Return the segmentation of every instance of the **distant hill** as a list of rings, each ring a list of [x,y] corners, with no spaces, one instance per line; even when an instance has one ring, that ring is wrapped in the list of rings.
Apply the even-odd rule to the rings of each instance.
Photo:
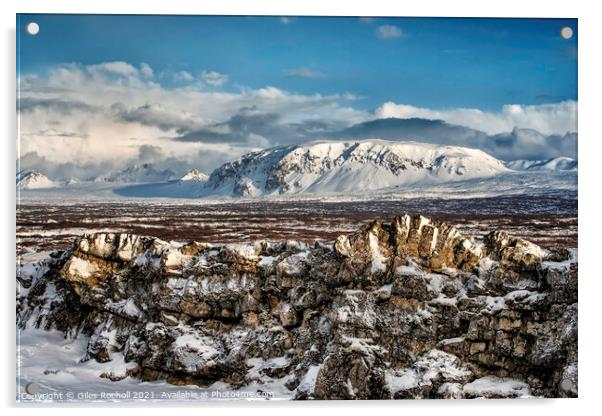
[[[58,184],[51,180],[43,174],[37,171],[34,170],[22,171],[16,174],[16,185],[18,189],[40,189],[53,188],[58,187]]]

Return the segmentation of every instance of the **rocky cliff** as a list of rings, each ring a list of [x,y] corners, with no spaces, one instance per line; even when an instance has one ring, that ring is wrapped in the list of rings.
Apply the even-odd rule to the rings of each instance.
[[[87,339],[86,360],[111,361],[117,353],[135,365],[123,374],[101,374],[117,382],[126,377],[205,386],[220,381],[234,390],[253,383],[268,386],[279,382],[295,399],[467,398],[484,397],[573,397],[577,395],[577,262],[574,254],[565,250],[547,250],[495,230],[480,241],[462,236],[453,226],[406,215],[397,217],[391,225],[376,220],[355,233],[339,237],[334,244],[309,246],[296,242],[260,242],[250,245],[216,245],[194,242],[182,244],[142,236],[123,234],[99,234],[83,236],[67,250],[39,263],[18,268],[17,323],[21,329],[36,327],[63,331],[67,336]]]

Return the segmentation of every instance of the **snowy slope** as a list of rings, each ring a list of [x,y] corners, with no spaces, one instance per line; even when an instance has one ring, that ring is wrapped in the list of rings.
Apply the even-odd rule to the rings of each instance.
[[[18,189],[26,190],[54,188],[58,186],[55,182],[51,180],[43,174],[37,171],[22,171],[16,174],[16,185]]]
[[[510,169],[519,171],[523,171],[527,170],[532,171],[576,171],[578,168],[578,162],[574,159],[566,157],[558,157],[553,159],[543,160],[518,160],[507,162],[506,166]]]
[[[168,169],[162,170],[156,168],[153,164],[147,163],[140,165],[133,165],[121,171],[112,173],[108,175],[95,179],[96,182],[136,183],[143,183],[162,182],[177,179],[176,173]]]
[[[192,169],[185,174],[185,175],[180,178],[180,181],[190,181],[203,182],[208,180],[210,176],[196,169]]]
[[[505,164],[481,151],[468,148],[417,143],[376,140],[344,141],[314,142],[304,145],[277,147],[247,154],[216,169],[207,180],[202,172],[193,169],[181,178],[148,182],[149,175],[129,176],[127,183],[123,175],[118,182],[103,181],[74,183],[60,188],[42,189],[22,193],[21,197],[52,199],[160,198],[200,198],[211,200],[245,197],[268,197],[272,199],[286,199],[329,198],[339,200],[362,200],[378,198],[394,199],[420,197],[462,198],[561,192],[574,192],[577,188],[577,162],[568,158],[560,158],[544,161],[516,161]],[[142,171],[162,172],[147,165]]]
[[[491,177],[508,171],[503,163],[480,150],[451,146],[442,146],[413,142],[374,140],[359,141],[331,141],[313,142],[309,144],[274,148],[247,154],[232,162],[226,163],[212,173],[207,184],[207,194],[242,196],[253,196],[283,194],[301,194],[305,193],[320,194],[376,191],[384,188],[424,184],[433,184],[485,177]]]

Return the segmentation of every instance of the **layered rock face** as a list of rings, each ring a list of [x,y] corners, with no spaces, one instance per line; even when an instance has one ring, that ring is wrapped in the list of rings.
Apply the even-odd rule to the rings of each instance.
[[[574,254],[564,250],[547,250],[496,230],[480,241],[464,237],[452,226],[404,214],[388,225],[377,220],[351,235],[339,237],[332,246],[317,243],[312,247],[296,242],[258,242],[252,245],[215,245],[193,242],[187,244],[169,243],[155,238],[124,234],[98,234],[81,237],[72,247],[38,264],[17,270],[19,284],[17,316],[18,326],[54,329],[89,340],[85,360],[111,361],[118,353],[137,365],[126,374],[102,374],[116,381],[126,377],[205,386],[220,381],[235,389],[250,385],[283,385],[294,399],[379,399],[507,397],[573,397],[577,395],[577,262]]]

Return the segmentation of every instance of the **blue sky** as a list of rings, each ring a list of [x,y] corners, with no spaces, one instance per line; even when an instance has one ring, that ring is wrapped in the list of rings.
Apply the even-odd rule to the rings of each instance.
[[[112,61],[123,61],[135,64],[146,61],[154,70],[184,70],[192,74],[205,70],[227,74],[231,81],[225,88],[231,90],[271,86],[302,94],[325,94],[350,93],[362,98],[353,103],[355,108],[370,109],[387,101],[402,102],[417,106],[433,108],[468,107],[491,111],[505,104],[539,104],[577,98],[577,35],[567,41],[560,36],[560,28],[570,26],[577,34],[577,21],[573,19],[457,19],[435,18],[377,18],[373,19],[302,17],[284,19],[272,17],[148,16],[19,15],[19,73],[44,73],[54,66],[69,62],[88,64]],[[29,20],[39,22],[41,30],[38,36],[23,35],[23,28]],[[378,35],[381,26],[394,26],[400,30],[387,38]]]

